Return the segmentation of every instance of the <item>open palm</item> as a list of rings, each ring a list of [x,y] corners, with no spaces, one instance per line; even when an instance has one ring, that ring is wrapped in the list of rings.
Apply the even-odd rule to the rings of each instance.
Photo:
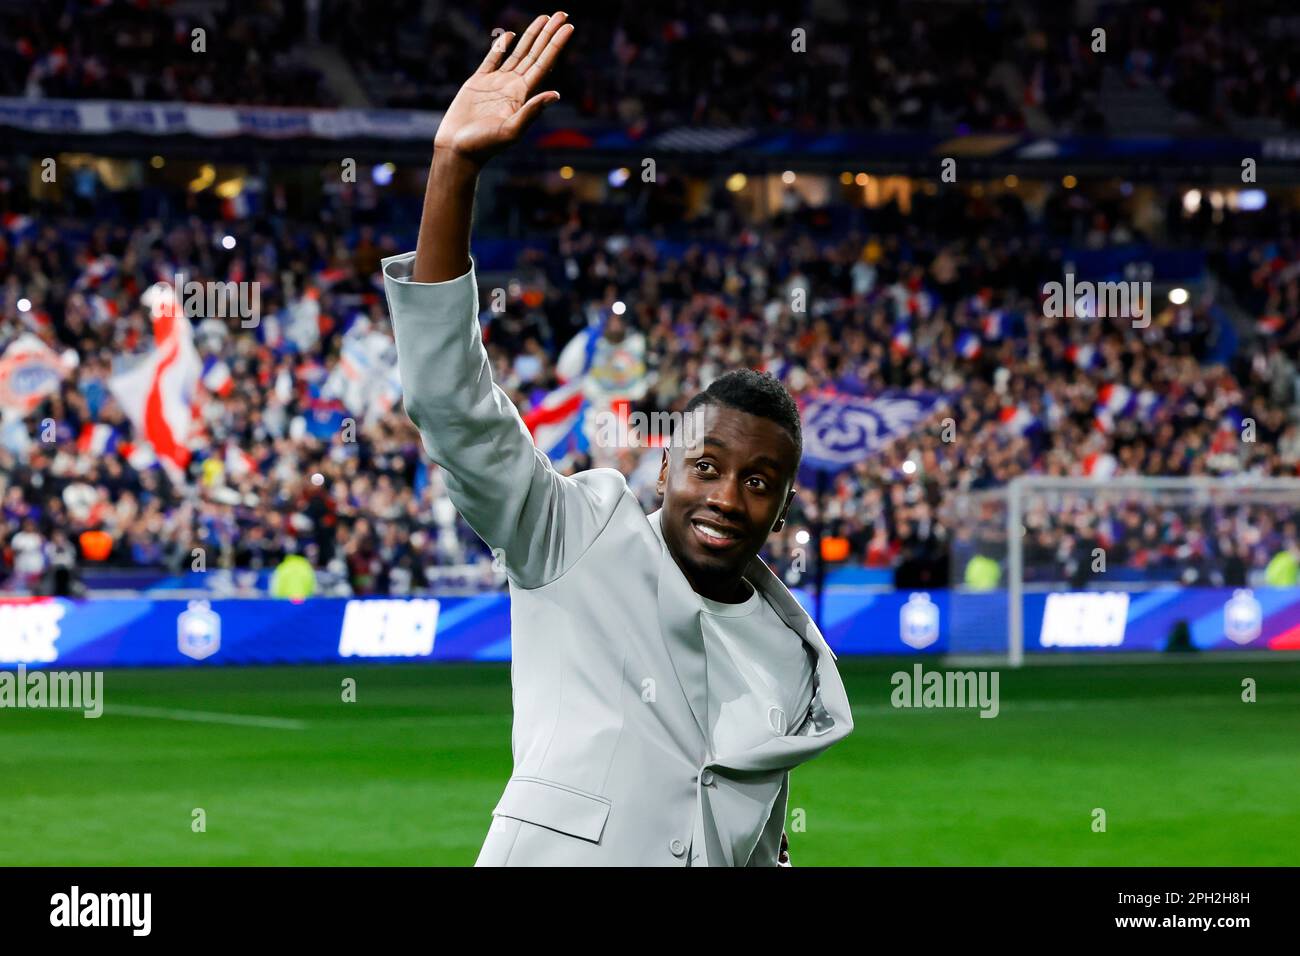
[[[498,36],[478,69],[464,84],[446,111],[435,137],[435,149],[450,151],[481,164],[493,155],[516,141],[540,114],[544,106],[559,99],[559,93],[551,90],[529,96],[550,70],[574,29],[562,11],[550,17],[539,16],[527,29],[507,58],[506,53],[515,34],[507,32]]]

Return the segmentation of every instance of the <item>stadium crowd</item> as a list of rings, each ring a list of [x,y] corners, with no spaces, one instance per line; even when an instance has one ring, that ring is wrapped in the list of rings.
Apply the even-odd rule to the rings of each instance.
[[[1160,90],[1174,108],[1214,126],[1223,127],[1233,118],[1275,120],[1281,126],[1293,129],[1300,125],[1300,80],[1290,54],[1300,36],[1300,17],[1292,5],[1272,0],[1249,4],[1249,14],[1235,17],[1222,5],[1211,3],[1141,3],[1113,6],[1101,22],[1112,23],[1127,82],[1132,86],[1151,85]]]
[[[604,336],[642,342],[646,375],[632,407],[671,412],[726,368],[744,365],[771,370],[800,401],[830,392],[867,396],[888,389],[944,395],[948,403],[915,430],[835,479],[822,517],[853,563],[892,570],[899,585],[936,585],[949,577],[952,492],[995,487],[1018,475],[1295,475],[1300,461],[1300,430],[1292,420],[1300,346],[1295,331],[1300,262],[1294,213],[1273,209],[1265,241],[1228,222],[1213,260],[1260,322],[1261,346],[1227,359],[1220,348],[1225,320],[1206,295],[1154,309],[1145,330],[1124,319],[1048,318],[1041,304],[1042,284],[1061,275],[1061,239],[1086,224],[1094,244],[1127,241],[1135,232],[1101,202],[1053,200],[1037,220],[1017,201],[955,193],[917,200],[909,216],[887,205],[848,231],[827,230],[822,211],[797,208],[771,223],[744,222],[716,231],[716,217],[691,227],[707,236],[670,255],[648,238],[593,230],[576,201],[548,250],[522,256],[503,311],[493,312],[483,289],[485,338],[497,380],[525,413],[559,382],[555,358],[573,334],[623,300],[628,312],[606,324]],[[63,355],[68,370],[56,393],[0,429],[0,575],[21,589],[46,588],[72,564],[188,570],[201,558],[206,568],[270,570],[288,553],[303,553],[341,592],[404,593],[476,564],[475,582],[493,578],[484,549],[457,515],[398,403],[350,408],[328,387],[349,334],[368,324],[372,335],[389,335],[378,260],[400,249],[396,239],[328,207],[310,221],[283,216],[243,223],[198,216],[163,222],[79,221],[70,210],[38,209],[23,233],[0,237],[1,347],[30,332]],[[183,483],[139,459],[139,439],[108,387],[109,376],[153,348],[143,290],[180,270],[190,278],[260,282],[262,322],[253,330],[209,315],[192,326],[204,367],[192,459]],[[769,555],[783,571],[795,564],[797,536],[818,516],[806,490]],[[653,451],[624,447],[615,457],[648,508],[653,506]],[[1158,525],[1143,568],[1178,559],[1187,542]],[[1207,570],[1230,561],[1215,548],[1235,538],[1218,525],[1197,540]],[[1082,536],[1060,521],[1035,545],[1064,556]],[[1259,547],[1297,549],[1293,522],[1276,521]],[[592,464],[576,452],[560,462],[569,471]],[[806,291],[806,312],[792,308],[797,289]]]
[[[66,2],[7,4],[0,7],[0,95],[33,98],[108,99],[305,107],[338,105],[320,70],[292,51],[304,34],[305,4],[281,2],[185,4],[110,1],[105,3]]]
[[[567,11],[583,28],[581,65],[561,65],[555,83],[576,93],[569,116],[640,128],[649,125],[779,126],[834,131],[845,129],[1103,131],[1107,123],[1098,96],[1107,63],[1131,86],[1150,85],[1191,120],[1220,128],[1234,118],[1269,118],[1290,129],[1300,125],[1299,78],[1290,62],[1300,20],[1278,0],[1254,0],[1249,14],[1211,2],[1102,4],[1089,13],[1067,5],[883,1],[862,7],[843,0],[795,5],[765,1],[711,4],[707,12],[684,0],[653,4],[576,3]],[[441,110],[482,57],[482,38],[495,27],[522,31],[536,11],[513,1],[442,5],[406,0],[386,5],[381,16],[363,0],[266,0],[253,4],[215,0],[186,3],[64,0],[50,3],[0,5],[0,95],[123,99],[293,106],[338,106],[359,88],[374,106]],[[307,46],[332,48],[334,68],[352,76],[331,78],[305,50]],[[1107,51],[1093,51],[1092,30],[1107,31]],[[193,49],[196,29],[206,30],[202,52]]]

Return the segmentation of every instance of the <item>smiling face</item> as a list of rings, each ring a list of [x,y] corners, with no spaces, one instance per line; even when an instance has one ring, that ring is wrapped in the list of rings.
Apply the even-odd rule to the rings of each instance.
[[[793,437],[775,421],[720,404],[703,404],[702,439],[688,448],[679,443],[665,450],[656,489],[663,496],[662,531],[670,552],[696,592],[715,600],[734,603],[748,596],[740,578],[771,532],[780,529],[795,493],[793,486],[800,455]]]

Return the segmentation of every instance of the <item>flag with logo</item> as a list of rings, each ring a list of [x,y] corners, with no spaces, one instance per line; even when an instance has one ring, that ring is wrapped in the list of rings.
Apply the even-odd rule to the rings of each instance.
[[[338,399],[353,415],[363,420],[372,420],[385,414],[397,406],[402,395],[395,344],[392,338],[382,332],[372,329],[368,320],[360,317],[349,327],[342,340],[338,362],[329,374],[319,392],[321,399]]]
[[[11,342],[0,357],[0,409],[23,416],[29,414],[49,395],[57,392],[67,369],[59,355],[50,348],[35,334],[23,333]]]
[[[149,288],[141,300],[150,310],[154,343],[153,351],[127,371],[110,377],[109,388],[134,426],[136,436],[149,444],[158,460],[173,478],[181,480],[191,457],[188,441],[195,422],[194,408],[195,394],[203,365],[193,342],[192,324],[180,308],[174,288],[170,284],[160,283]]]
[[[801,413],[804,449],[802,469],[804,476],[817,472],[835,473],[865,459],[894,440],[914,431],[918,425],[946,403],[946,397],[939,393],[886,391],[867,399],[836,394],[814,398],[805,404]]]

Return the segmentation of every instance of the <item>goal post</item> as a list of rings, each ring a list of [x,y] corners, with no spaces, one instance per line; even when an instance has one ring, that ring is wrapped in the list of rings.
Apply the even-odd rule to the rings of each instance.
[[[1300,593],[1295,580],[1300,561],[1300,478],[1119,476],[1106,478],[1022,476],[1001,487],[955,494],[944,504],[950,533],[951,588],[948,657],[955,662],[992,661],[1019,668],[1031,656],[1063,652],[1286,649],[1300,640],[1289,631],[1291,616],[1300,635]]]

